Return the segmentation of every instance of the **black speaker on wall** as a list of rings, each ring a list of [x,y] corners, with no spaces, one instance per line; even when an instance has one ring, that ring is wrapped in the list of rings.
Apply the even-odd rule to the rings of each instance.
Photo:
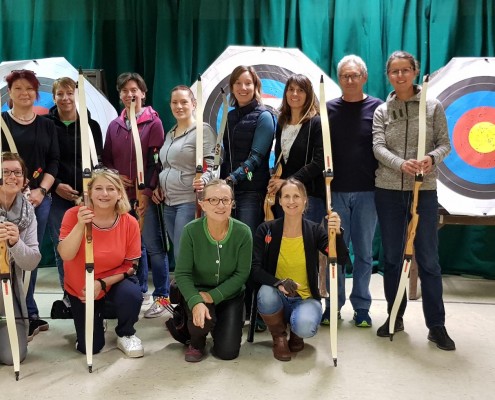
[[[83,69],[83,74],[86,79],[95,87],[108,99],[107,83],[106,82],[105,73],[103,69]]]

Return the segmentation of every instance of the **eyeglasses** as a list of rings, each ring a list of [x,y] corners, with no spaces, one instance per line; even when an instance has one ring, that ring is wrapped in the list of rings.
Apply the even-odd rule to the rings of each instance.
[[[3,169],[3,173],[2,171],[4,177],[10,177],[13,173],[15,177],[22,177],[23,175],[23,171],[21,170],[15,170]]]
[[[211,205],[215,206],[219,205],[219,204],[221,201],[223,205],[227,206],[232,204],[233,200],[232,198],[224,198],[220,199],[215,197],[211,197],[213,198],[209,198],[202,200],[204,201],[208,201]]]
[[[342,81],[347,81],[350,79],[352,80],[350,81],[355,81],[359,80],[362,76],[362,74],[342,74],[344,75],[339,75],[339,79]]]
[[[413,72],[413,68],[411,67],[407,67],[409,68],[398,69],[392,70],[388,72],[389,74],[390,75],[395,77],[400,75],[401,74],[404,76],[406,76],[412,73]]]

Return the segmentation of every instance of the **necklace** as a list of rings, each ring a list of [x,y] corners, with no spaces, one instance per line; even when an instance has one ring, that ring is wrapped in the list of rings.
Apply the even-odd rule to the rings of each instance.
[[[31,122],[35,119],[36,115],[36,114],[34,111],[32,117],[27,119],[20,117],[16,116],[13,111],[14,110],[10,110],[9,112],[11,116],[15,119],[23,122],[27,122],[27,123]]]

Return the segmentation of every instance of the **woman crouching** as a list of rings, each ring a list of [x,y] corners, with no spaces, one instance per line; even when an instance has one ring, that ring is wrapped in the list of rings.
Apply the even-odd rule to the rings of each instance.
[[[327,232],[323,224],[318,224],[303,218],[308,202],[305,186],[299,181],[289,177],[281,186],[279,192],[279,202],[284,212],[284,217],[261,224],[256,233],[254,240],[253,263],[251,276],[255,283],[261,285],[257,297],[258,311],[272,334],[274,357],[281,361],[291,361],[291,352],[300,352],[304,347],[303,338],[309,338],[317,333],[321,318],[322,308],[318,285],[318,251],[327,254],[328,238]],[[348,254],[341,232],[339,216],[334,211],[328,220],[329,226],[337,230],[337,251],[339,264],[344,265]],[[287,323],[290,323],[290,338],[287,342]]]
[[[252,237],[249,227],[243,223],[231,217],[231,212],[234,205],[233,192],[230,186],[223,180],[214,179],[205,185],[201,205],[205,216],[191,222],[185,226],[181,236],[179,254],[175,272],[177,284],[188,306],[188,327],[191,338],[190,344],[185,354],[185,360],[189,362],[199,362],[205,357],[206,336],[211,333],[214,342],[212,352],[218,358],[228,360],[237,358],[240,349],[242,334],[245,283],[250,275],[252,251]]]
[[[76,347],[81,353],[86,353],[85,342],[85,228],[86,224],[92,224],[94,260],[94,317],[93,354],[99,353],[105,343],[103,319],[106,299],[114,304],[118,322],[115,330],[117,334],[117,347],[129,357],[143,357],[144,351],[141,341],[136,335],[134,325],[138,320],[142,299],[141,291],[133,266],[141,256],[141,242],[138,221],[128,213],[130,206],[123,184],[116,170],[94,170],[92,180],[88,183],[90,207],[84,205],[71,208],[65,213],[62,223],[58,248],[61,257],[64,261],[64,287],[69,296],[77,336]]]

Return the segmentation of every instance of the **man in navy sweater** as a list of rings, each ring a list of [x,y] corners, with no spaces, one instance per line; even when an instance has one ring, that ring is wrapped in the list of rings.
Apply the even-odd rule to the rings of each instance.
[[[354,256],[353,271],[353,287],[350,298],[354,311],[355,325],[359,327],[371,327],[372,321],[369,312],[371,301],[369,286],[372,270],[372,246],[377,220],[374,198],[376,161],[372,149],[372,126],[374,111],[383,101],[363,93],[363,89],[368,77],[366,64],[359,56],[347,55],[339,62],[337,70],[339,82],[343,95],[328,102],[327,107],[330,121],[333,158],[334,176],[332,183],[332,208],[340,215],[344,232],[344,239],[347,246],[352,242]],[[339,278],[339,311],[345,301],[345,282],[343,272]],[[327,298],[327,307],[322,317],[322,324],[329,324],[329,306]]]

